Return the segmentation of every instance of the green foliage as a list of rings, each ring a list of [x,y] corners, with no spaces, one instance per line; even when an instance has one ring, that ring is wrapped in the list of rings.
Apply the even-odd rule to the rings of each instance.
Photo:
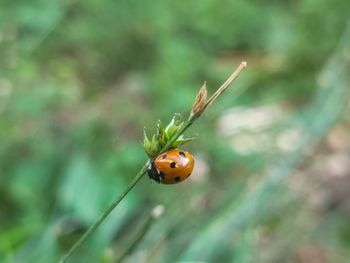
[[[176,138],[178,132],[184,127],[184,123],[180,114],[175,114],[170,123],[164,128],[160,120],[157,123],[157,129],[156,134],[153,135],[151,140],[148,139],[145,129],[144,128],[143,146],[147,154],[150,158],[154,158],[158,156],[161,152],[164,147],[169,143],[169,148],[172,149],[185,144],[195,139],[196,138],[187,138],[182,134]],[[172,141],[174,137],[174,141]]]
[[[183,146],[196,157],[196,169],[190,179],[176,186],[161,186],[144,177],[95,234],[73,258],[71,262],[111,262],[128,249],[138,229],[147,222],[151,209],[158,204],[165,205],[165,213],[135,246],[124,262],[168,262],[185,261],[228,262],[293,262],[312,250],[326,254],[328,262],[347,262],[349,257],[348,191],[340,190],[350,182],[347,166],[349,155],[349,32],[349,0],[261,1],[217,1],[213,0],[173,1],[43,1],[5,1],[1,2],[0,15],[0,262],[55,262],[125,187],[144,162],[169,141],[182,122],[176,119],[171,126],[163,126],[176,111],[187,117],[202,82],[207,80],[208,94],[212,94],[242,60],[248,61],[248,67],[229,90],[198,121],[188,132],[189,138],[198,132],[198,140]],[[144,138],[145,154],[140,144],[143,126],[150,127],[160,118],[154,137]],[[180,137],[173,147],[188,142]]]

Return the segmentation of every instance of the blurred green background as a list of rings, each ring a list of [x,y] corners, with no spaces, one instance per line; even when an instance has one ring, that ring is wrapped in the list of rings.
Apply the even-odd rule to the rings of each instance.
[[[1,0],[0,5],[0,262],[56,262],[73,243],[125,187],[147,159],[141,145],[143,126],[153,133],[157,118],[166,124],[176,111],[186,116],[203,81],[207,81],[210,95],[225,80],[242,60],[248,61],[248,67],[231,87],[198,121],[188,132],[187,136],[200,135],[197,140],[185,146],[196,158],[195,172],[187,182],[171,186],[159,185],[144,177],[93,236],[72,258],[71,262],[282,262],[349,262],[350,254],[350,88],[350,31],[349,16],[350,4],[348,0],[260,1],[224,1],[206,0],[176,1],[87,1]],[[165,212],[158,218],[151,217],[151,211],[161,204]]]

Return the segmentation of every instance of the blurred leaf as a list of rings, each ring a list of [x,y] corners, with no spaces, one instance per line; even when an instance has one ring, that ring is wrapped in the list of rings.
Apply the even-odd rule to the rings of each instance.
[[[68,166],[65,174],[63,178],[61,187],[59,192],[60,202],[63,207],[69,211],[80,220],[88,224],[95,220],[99,215],[103,208],[104,200],[104,186],[102,177],[97,174],[90,160],[85,155],[78,155],[72,157],[71,161]]]

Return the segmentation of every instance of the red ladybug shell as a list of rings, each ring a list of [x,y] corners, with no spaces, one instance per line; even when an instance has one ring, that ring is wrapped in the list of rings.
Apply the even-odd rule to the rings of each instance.
[[[194,159],[192,155],[187,152],[177,149],[173,149],[175,150],[170,150],[160,155],[155,159],[154,164],[154,168],[156,169],[159,176],[160,183],[165,184],[174,184],[186,180],[191,174],[193,170],[194,164]]]

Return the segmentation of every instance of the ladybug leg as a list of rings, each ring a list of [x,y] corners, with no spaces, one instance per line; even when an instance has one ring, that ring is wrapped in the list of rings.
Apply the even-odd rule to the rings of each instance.
[[[149,178],[157,182],[158,183],[160,183],[160,174],[159,174],[154,166],[154,163],[150,164],[150,166],[147,172],[148,172],[148,174]]]

